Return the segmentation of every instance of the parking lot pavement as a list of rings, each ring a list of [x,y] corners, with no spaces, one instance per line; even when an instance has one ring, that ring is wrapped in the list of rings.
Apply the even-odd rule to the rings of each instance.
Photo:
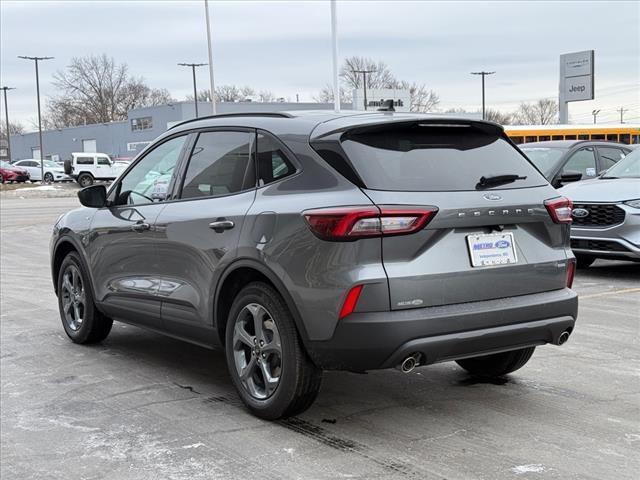
[[[640,469],[640,264],[597,261],[591,269],[578,272],[574,288],[582,295],[578,325],[567,345],[540,347],[528,365],[508,378],[488,383],[469,377],[452,362],[423,368],[408,375],[392,370],[361,375],[342,372],[325,372],[323,388],[314,406],[299,417],[276,423],[262,421],[245,412],[235,394],[221,352],[211,351],[118,323],[102,345],[87,347],[72,344],[62,331],[49,273],[48,238],[57,215],[78,203],[74,198],[3,199],[1,203],[1,321],[0,325],[1,377],[1,479],[143,479],[348,478],[371,479],[490,479],[499,478],[632,479]]]

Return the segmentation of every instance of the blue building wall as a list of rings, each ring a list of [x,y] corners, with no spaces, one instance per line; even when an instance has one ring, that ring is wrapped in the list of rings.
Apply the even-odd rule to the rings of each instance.
[[[175,123],[195,117],[195,107],[193,102],[177,102],[166,105],[133,109],[129,111],[127,120],[102,124],[98,124],[43,131],[43,149],[45,158],[58,158],[63,160],[71,157],[71,152],[83,152],[83,140],[95,140],[97,152],[109,154],[112,158],[130,159],[134,157],[148,144],[164,132]],[[217,104],[217,113],[266,112],[293,110],[307,110],[332,109],[334,104],[310,103],[298,103],[226,102]],[[11,151],[12,161],[33,157],[33,150],[39,147],[38,131],[11,136]],[[146,117],[151,117],[152,128],[143,130],[132,130],[132,121]],[[212,109],[209,102],[198,102],[199,116],[211,115]],[[343,108],[348,109],[352,106],[346,103]]]

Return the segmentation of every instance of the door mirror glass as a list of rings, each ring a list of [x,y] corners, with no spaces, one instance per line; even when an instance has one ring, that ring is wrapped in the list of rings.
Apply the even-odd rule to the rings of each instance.
[[[93,185],[83,189],[78,192],[78,197],[81,204],[86,207],[93,208],[103,208],[106,204],[107,193],[105,185]]]

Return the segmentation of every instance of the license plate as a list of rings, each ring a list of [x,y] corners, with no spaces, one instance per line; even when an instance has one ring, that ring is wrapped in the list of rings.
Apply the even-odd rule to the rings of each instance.
[[[495,234],[478,234],[468,235],[467,240],[472,266],[476,267],[500,265],[517,263],[517,259],[513,237],[513,233],[497,233]]]

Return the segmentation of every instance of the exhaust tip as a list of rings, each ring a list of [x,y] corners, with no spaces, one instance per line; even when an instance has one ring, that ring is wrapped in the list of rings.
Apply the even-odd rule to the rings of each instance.
[[[416,352],[409,356],[404,359],[398,368],[404,373],[409,373],[416,368],[415,367],[419,365],[421,354]]]
[[[559,345],[563,345],[568,340],[570,335],[569,331],[565,331],[558,336],[557,344]]]

